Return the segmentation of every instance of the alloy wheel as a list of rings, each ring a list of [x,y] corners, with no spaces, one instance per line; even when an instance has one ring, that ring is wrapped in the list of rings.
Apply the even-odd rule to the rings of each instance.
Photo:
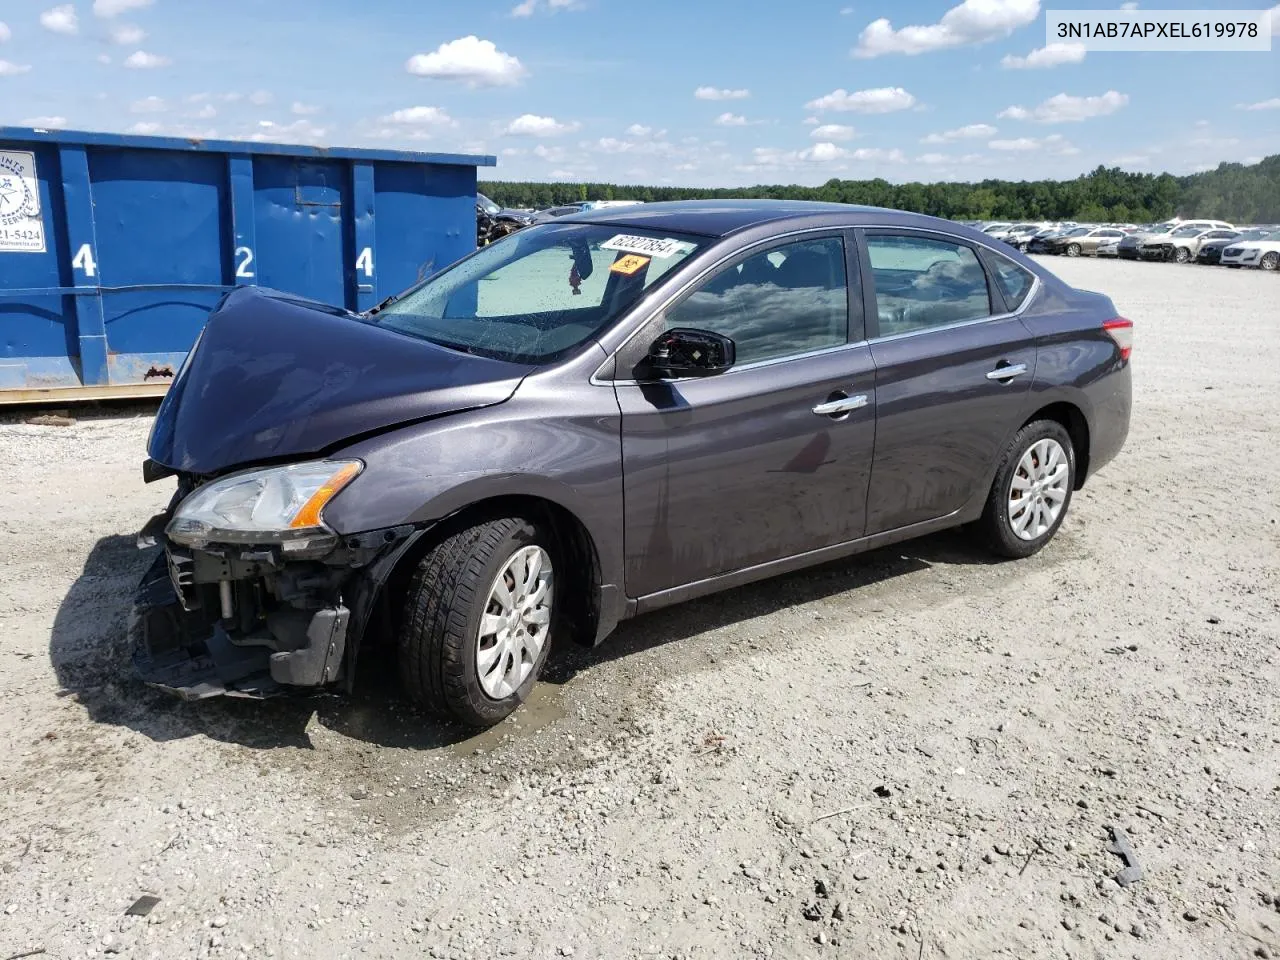
[[[502,700],[516,693],[535,667],[550,630],[554,585],[554,572],[549,554],[541,546],[531,545],[516,551],[501,568],[490,589],[476,640],[476,665],[480,685],[486,695],[495,700]]]
[[[1070,467],[1067,453],[1059,442],[1049,437],[1037,441],[1024,452],[1012,476],[1008,496],[1008,520],[1013,533],[1022,540],[1030,541],[1038,539],[1052,529],[1061,515],[1067,499]]]

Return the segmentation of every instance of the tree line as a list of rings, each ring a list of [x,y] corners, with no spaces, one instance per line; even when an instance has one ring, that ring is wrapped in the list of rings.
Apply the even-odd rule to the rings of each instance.
[[[1280,223],[1280,157],[1278,153],[1252,165],[1225,162],[1213,170],[1182,177],[1167,174],[1134,173],[1103,166],[1072,180],[891,183],[883,179],[863,180],[831,179],[821,186],[775,185],[711,189],[588,183],[482,182],[479,190],[502,206],[538,209],[585,200],[639,200],[650,202],[669,200],[763,198],[825,201],[888,207],[952,219],[1065,220],[1104,222],[1154,222],[1174,216],[1221,219],[1241,223]]]

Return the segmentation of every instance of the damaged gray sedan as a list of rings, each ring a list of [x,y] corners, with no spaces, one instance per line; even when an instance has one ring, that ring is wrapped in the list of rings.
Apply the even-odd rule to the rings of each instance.
[[[138,589],[135,664],[146,682],[191,700],[216,695],[260,697],[296,689],[350,689],[363,652],[378,644],[392,649],[410,699],[474,727],[499,722],[528,696],[555,642],[601,643],[625,617],[949,527],[967,525],[998,556],[1026,557],[1045,547],[1065,520],[1073,493],[1122,448],[1129,425],[1131,327],[1105,296],[1074,289],[1009,247],[954,223],[895,211],[825,204],[738,201],[659,204],[574,215],[505,237],[363,315],[247,286],[224,297],[164,398],[149,441],[144,479],[177,478],[171,505],[142,531],[140,545],[161,547]]]

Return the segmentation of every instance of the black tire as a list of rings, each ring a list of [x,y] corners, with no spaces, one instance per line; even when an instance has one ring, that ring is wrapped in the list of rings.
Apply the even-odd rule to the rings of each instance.
[[[1065,252],[1068,257],[1078,257],[1081,252],[1081,248],[1079,244],[1075,243],[1072,243],[1067,245]]]
[[[538,679],[556,635],[561,586],[553,583],[552,623],[529,675],[515,692],[501,701],[490,698],[481,687],[477,666],[477,637],[492,583],[514,553],[526,546],[542,546],[551,556],[556,567],[553,539],[528,520],[513,517],[493,520],[457,532],[433,548],[420,563],[407,590],[398,647],[401,681],[409,698],[437,715],[447,716],[473,728],[496,725],[521,705]]]
[[[1038,552],[1055,536],[1070,508],[1076,477],[1076,454],[1067,430],[1058,421],[1038,420],[1026,425],[1013,437],[1001,458],[982,516],[976,525],[976,532],[992,551],[1001,556],[1016,559],[1028,557]],[[1014,474],[1023,455],[1036,443],[1044,439],[1052,439],[1061,445],[1067,454],[1068,474],[1066,494],[1062,509],[1054,523],[1040,536],[1032,540],[1024,540],[1014,532],[1009,516],[1008,499]]]
[[[1280,254],[1274,251],[1271,251],[1263,255],[1259,263],[1260,269],[1268,271],[1275,271],[1280,265]]]

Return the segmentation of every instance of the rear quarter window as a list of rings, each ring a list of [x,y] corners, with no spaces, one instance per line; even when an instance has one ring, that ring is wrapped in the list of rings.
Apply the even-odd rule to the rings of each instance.
[[[1020,266],[1000,256],[991,256],[991,263],[997,284],[1010,310],[1015,311],[1021,307],[1034,285],[1034,275]]]

